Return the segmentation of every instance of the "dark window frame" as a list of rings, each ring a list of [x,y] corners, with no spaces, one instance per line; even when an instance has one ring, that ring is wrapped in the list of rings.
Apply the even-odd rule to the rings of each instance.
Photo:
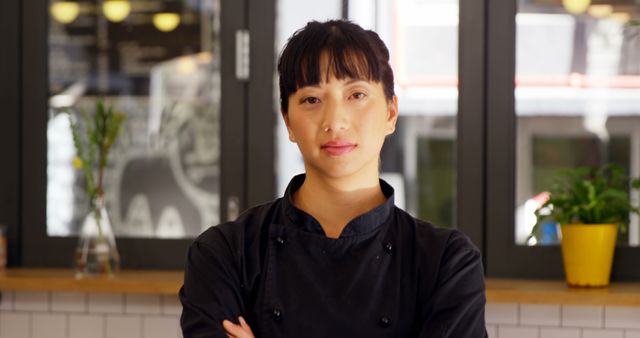
[[[485,254],[487,275],[493,277],[564,279],[561,254],[559,246],[539,246],[529,247],[516,245],[514,240],[515,206],[516,149],[515,78],[516,23],[517,6],[515,1],[486,0],[487,8],[486,79],[486,197],[486,249]],[[640,278],[640,271],[637,267],[637,263],[640,259],[640,248],[628,247],[617,247],[614,258],[612,280],[627,280]]]
[[[16,215],[1,215],[11,226],[9,234],[10,248],[20,248],[10,252],[11,266],[40,267],[71,267],[77,237],[49,237],[46,233],[46,156],[47,142],[46,137],[48,98],[48,3],[35,0],[10,0],[2,4],[8,6],[6,24],[17,28],[3,30],[2,41],[19,41],[22,45],[15,50],[21,55],[2,54],[3,65],[14,65],[20,74],[11,73],[1,84],[8,87],[20,83],[18,94],[8,90],[2,94],[20,98],[10,102],[11,114],[1,117],[8,141],[1,149],[4,156],[16,157],[16,165],[2,168],[2,183],[13,190],[3,193],[7,199],[7,210],[16,210]],[[273,61],[256,55],[273,54],[275,1],[246,0],[227,2],[221,1],[221,111],[226,112],[221,118],[221,174],[221,220],[228,220],[227,205],[231,199],[238,201],[241,209],[272,198],[275,190],[273,182],[264,179],[265,175],[273,176],[273,169],[265,168],[264,163],[269,163],[273,157],[273,145],[260,141],[273,138],[274,129],[263,126],[273,125],[272,78]],[[183,269],[187,246],[193,239],[151,239],[117,238],[123,269]],[[253,56],[249,82],[235,79],[235,31],[247,29],[252,36],[250,49]],[[12,178],[21,184],[19,188],[12,188]]]
[[[20,75],[21,54],[20,43],[20,13],[21,9],[20,0],[6,0],[0,2],[0,40],[6,48],[0,55],[0,100],[3,110],[0,117],[0,225],[6,226],[8,243],[7,253],[9,265],[15,265],[19,260],[20,251],[17,245],[20,234],[19,220],[20,208],[20,179],[21,173],[19,164],[21,159],[20,146],[20,121],[18,113],[21,104]]]
[[[493,0],[460,0],[459,49],[459,89],[457,127],[457,224],[484,253],[486,274],[492,277],[543,278],[563,278],[559,247],[517,247],[513,240],[515,188],[515,107],[514,93],[515,63],[515,28],[516,3]],[[34,0],[2,0],[0,4],[0,39],[9,49],[0,55],[0,94],[6,114],[0,114],[0,151],[4,160],[0,170],[0,224],[8,225],[10,266],[27,266],[69,267],[77,238],[48,238],[44,231],[46,204],[46,113],[48,96],[47,67],[47,3]],[[221,25],[223,29],[221,39],[223,77],[234,77],[235,29],[249,29],[251,36],[251,78],[249,82],[223,81],[222,110],[238,112],[223,114],[221,133],[223,149],[233,150],[223,154],[222,171],[225,178],[221,183],[221,214],[223,220],[227,218],[226,206],[230,197],[237,197],[242,208],[271,200],[274,195],[274,143],[274,128],[277,115],[273,99],[273,72],[275,59],[262,56],[274,55],[275,1],[247,0],[238,2],[222,2]],[[123,256],[123,268],[148,268],[181,269],[184,262],[184,252],[190,240],[120,239],[118,243]],[[633,266],[640,258],[640,248],[621,247],[616,249],[613,280],[640,278],[640,271]],[[349,6],[344,0],[343,9]]]

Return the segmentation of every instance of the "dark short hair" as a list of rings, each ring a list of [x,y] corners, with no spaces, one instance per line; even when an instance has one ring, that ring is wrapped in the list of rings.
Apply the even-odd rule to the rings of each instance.
[[[370,30],[366,30],[354,23],[344,20],[332,20],[324,22],[312,21],[292,35],[280,55],[277,68],[279,75],[280,101],[282,113],[287,114],[289,97],[302,87],[319,84],[321,80],[320,57],[325,52],[329,60],[328,68],[326,73],[327,77],[331,74],[340,79],[348,78],[361,79],[382,83],[385,96],[388,101],[394,97],[394,86],[393,73],[389,63],[389,51],[377,33]]]

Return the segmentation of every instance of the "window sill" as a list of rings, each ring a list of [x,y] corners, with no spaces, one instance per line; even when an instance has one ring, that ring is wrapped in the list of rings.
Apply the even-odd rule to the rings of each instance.
[[[73,270],[69,269],[10,268],[0,272],[0,290],[31,291],[60,291],[91,292],[120,293],[177,295],[183,281],[183,271],[157,271],[135,270],[124,270],[111,277],[102,276],[98,277],[92,277],[76,278]]]
[[[0,290],[33,291],[91,292],[176,295],[183,282],[183,271],[176,271],[124,270],[112,277],[97,277],[75,278],[74,272],[69,269],[51,269],[11,268],[0,273]],[[640,307],[640,283],[627,283],[619,282],[613,283],[607,288],[569,288],[564,281],[552,280],[520,280],[487,278],[486,283],[486,294],[488,303],[514,303],[616,306],[625,306]]]
[[[586,305],[611,306],[621,306],[640,307],[640,283],[616,282],[605,288],[572,288],[567,286],[565,281],[553,280],[520,280],[487,278],[486,283],[486,294],[488,303],[516,303],[539,304]]]

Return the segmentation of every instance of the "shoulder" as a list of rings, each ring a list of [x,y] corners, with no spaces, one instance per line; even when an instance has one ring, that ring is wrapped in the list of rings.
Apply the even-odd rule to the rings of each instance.
[[[281,198],[273,201],[249,208],[240,215],[236,220],[226,222],[210,227],[198,236],[191,245],[203,245],[207,247],[228,247],[234,251],[240,249],[245,246],[247,241],[251,242],[259,239],[259,234],[271,221],[281,204]]]
[[[443,260],[450,259],[457,254],[476,256],[479,257],[480,253],[478,249],[465,234],[459,230],[455,229],[439,227],[429,222],[413,217],[402,209],[396,208],[399,227],[401,232],[408,236],[405,240],[410,240],[414,245],[417,256],[425,256],[432,260],[436,258],[439,263],[444,263]]]

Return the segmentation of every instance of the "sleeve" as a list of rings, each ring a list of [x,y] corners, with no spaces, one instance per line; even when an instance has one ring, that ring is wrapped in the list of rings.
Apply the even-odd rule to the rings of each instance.
[[[487,337],[484,312],[486,302],[485,298],[484,275],[481,257],[480,253],[467,238],[461,232],[455,232],[450,238],[443,255],[435,289],[429,302],[429,310],[420,330],[419,337],[440,338],[450,337],[455,338],[480,338]]]
[[[222,320],[227,319],[237,323],[237,319],[244,311],[243,294],[241,288],[240,265],[234,257],[232,246],[225,238],[220,230],[213,228],[209,240],[206,244],[199,240],[192,243],[188,250],[184,282],[179,294],[183,309],[180,322],[184,338],[218,337],[226,338],[226,334],[222,326]]]

